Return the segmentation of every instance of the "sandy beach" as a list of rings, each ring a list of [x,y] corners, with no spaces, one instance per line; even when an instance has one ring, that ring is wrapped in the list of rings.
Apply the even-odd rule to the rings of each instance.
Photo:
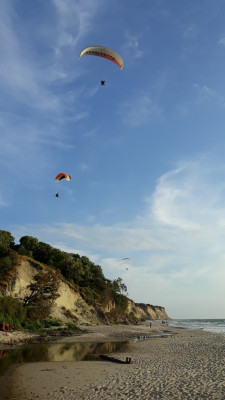
[[[69,399],[80,400],[136,399],[151,400],[165,399],[170,400],[183,399],[197,400],[201,399],[210,400],[225,400],[225,335],[207,332],[166,327],[154,321],[151,328],[145,324],[138,326],[121,325],[117,326],[100,326],[88,327],[87,333],[78,337],[62,338],[58,341],[68,342],[79,341],[120,339],[130,338],[141,334],[145,335],[154,334],[163,329],[175,333],[171,336],[151,338],[139,341],[135,343],[131,342],[125,351],[109,355],[125,360],[126,356],[132,358],[132,364],[120,364],[104,361],[54,362],[27,363],[14,366],[4,377],[5,388],[10,388],[10,393],[5,399],[19,399],[32,400],[36,399],[49,400],[65,400]]]

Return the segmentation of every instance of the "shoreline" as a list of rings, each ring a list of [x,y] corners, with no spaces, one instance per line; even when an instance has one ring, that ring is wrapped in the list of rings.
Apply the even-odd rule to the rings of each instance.
[[[165,399],[169,400],[182,399],[197,400],[201,399],[210,400],[224,400],[225,396],[224,382],[225,378],[225,335],[198,330],[196,331],[171,327],[162,328],[162,324],[154,320],[151,328],[145,324],[140,325],[98,326],[88,327],[87,332],[81,336],[60,338],[57,342],[66,344],[74,342],[130,339],[139,333],[154,333],[162,330],[172,332],[173,336],[154,337],[133,343],[130,341],[128,347],[124,350],[109,355],[124,360],[130,356],[132,364],[118,364],[107,361],[95,361],[49,362],[27,363],[13,366],[4,376],[6,385],[11,391],[8,398],[15,399],[34,400],[38,399],[47,400],[95,400],[128,399],[148,400]]]
[[[130,324],[100,325],[77,326],[81,330],[76,333],[69,335],[61,335],[57,333],[56,336],[52,335],[48,335],[45,337],[41,336],[37,333],[32,333],[24,331],[16,330],[8,332],[0,331],[0,350],[4,350],[17,348],[28,343],[35,344],[39,341],[43,343],[47,342],[52,343],[68,342],[92,340],[95,341],[102,338],[106,340],[122,339],[123,338],[128,339],[142,335],[154,334],[154,330],[160,330],[163,332],[167,332],[169,327],[166,325],[164,330],[163,327],[160,323],[160,321],[151,321],[151,328],[149,327],[149,323],[147,322],[135,325]],[[175,329],[180,329],[179,327]]]

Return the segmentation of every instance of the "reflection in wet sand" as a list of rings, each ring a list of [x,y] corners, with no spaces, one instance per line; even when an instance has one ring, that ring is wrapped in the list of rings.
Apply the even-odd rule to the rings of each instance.
[[[124,341],[120,342],[107,342],[99,343],[89,342],[71,343],[37,344],[29,345],[16,349],[1,351],[0,364],[0,375],[3,375],[8,368],[13,364],[19,363],[51,361],[79,361],[96,360],[98,355],[102,353],[108,353],[115,352],[122,349],[127,342]]]

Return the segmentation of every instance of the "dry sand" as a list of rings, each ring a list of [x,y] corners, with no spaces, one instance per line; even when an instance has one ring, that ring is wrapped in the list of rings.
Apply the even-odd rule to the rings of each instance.
[[[115,400],[119,399],[134,400],[152,400],[165,399],[170,400],[183,399],[198,400],[202,399],[209,400],[225,400],[225,335],[199,331],[191,331],[183,329],[168,328],[154,322],[151,329],[145,325],[139,326],[98,326],[88,328],[89,332],[80,337],[60,339],[64,342],[91,340],[107,340],[113,338],[121,338],[132,337],[136,335],[153,333],[157,329],[163,329],[175,332],[174,336],[146,339],[129,345],[125,352],[115,353],[112,356],[125,360],[126,356],[132,358],[132,364],[117,364],[105,361],[65,362],[51,362],[29,363],[16,366],[4,377],[11,389],[11,395],[6,399],[45,400]]]

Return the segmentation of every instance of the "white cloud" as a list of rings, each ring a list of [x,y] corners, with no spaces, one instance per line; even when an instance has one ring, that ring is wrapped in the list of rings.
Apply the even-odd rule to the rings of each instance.
[[[187,180],[186,175],[184,178],[185,167],[179,168],[169,172],[160,178],[153,197],[152,208],[153,214],[156,220],[165,225],[180,227],[184,229],[198,229],[198,224],[191,218],[196,209],[193,205],[192,192],[194,191],[195,183],[195,179],[194,175],[191,179]]]

